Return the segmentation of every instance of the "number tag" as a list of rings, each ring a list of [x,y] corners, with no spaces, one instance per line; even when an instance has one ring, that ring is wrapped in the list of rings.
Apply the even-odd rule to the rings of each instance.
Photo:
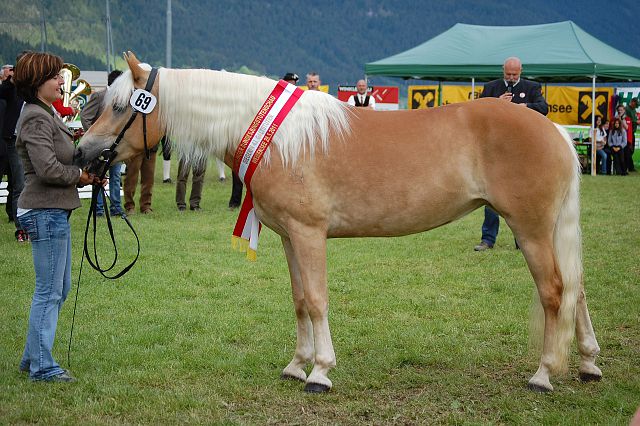
[[[130,103],[134,110],[142,113],[147,114],[152,112],[156,105],[157,101],[156,97],[151,93],[142,89],[136,89],[133,93],[130,99]]]

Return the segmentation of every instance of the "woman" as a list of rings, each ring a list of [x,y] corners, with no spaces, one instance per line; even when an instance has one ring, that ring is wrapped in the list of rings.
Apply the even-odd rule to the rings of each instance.
[[[596,116],[596,129],[595,133],[596,147],[596,154],[600,161],[601,167],[600,165],[601,174],[607,175],[607,168],[608,156],[605,150],[605,146],[607,141],[608,120],[603,120],[601,116]]]
[[[613,122],[613,125],[608,137],[608,143],[611,148],[616,174],[623,175],[627,175],[624,160],[624,149],[627,143],[627,134],[623,127],[620,119],[616,118]]]
[[[27,52],[18,61],[14,75],[16,86],[26,103],[21,116],[21,125],[17,140],[17,148],[24,164],[25,186],[19,198],[17,215],[21,224],[28,233],[31,241],[35,273],[35,290],[31,305],[28,330],[24,353],[20,365],[20,371],[29,372],[32,381],[70,382],[76,380],[53,359],[52,352],[59,312],[71,286],[71,244],[69,218],[71,211],[81,205],[76,187],[94,183],[95,177],[72,165],[75,151],[71,133],[52,110],[52,104],[61,97],[62,78],[59,73],[64,63],[60,57],[46,53]]]

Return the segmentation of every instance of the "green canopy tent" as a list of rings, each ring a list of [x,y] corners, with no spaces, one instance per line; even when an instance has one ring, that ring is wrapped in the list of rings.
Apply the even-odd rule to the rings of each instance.
[[[416,47],[381,60],[365,64],[366,75],[379,75],[408,78],[449,81],[459,81],[470,80],[487,81],[502,76],[502,64],[507,57],[517,56],[523,61],[523,77],[544,81],[556,82],[579,81],[592,81],[594,76],[601,81],[640,81],[640,61],[613,48],[587,33],[571,21],[538,25],[505,27],[458,24],[441,34]]]
[[[545,82],[592,82],[592,95],[595,99],[595,79],[604,82],[640,81],[640,60],[615,49],[587,33],[570,20],[557,23],[526,26],[485,26],[458,24],[441,34],[416,47],[381,60],[365,64],[365,74],[407,78],[446,81],[471,81],[474,87],[476,81],[486,81],[501,77],[503,61],[510,56],[518,56],[523,62],[523,77]],[[592,161],[592,174],[595,174],[595,161]],[[592,128],[595,121],[595,113],[592,113]]]

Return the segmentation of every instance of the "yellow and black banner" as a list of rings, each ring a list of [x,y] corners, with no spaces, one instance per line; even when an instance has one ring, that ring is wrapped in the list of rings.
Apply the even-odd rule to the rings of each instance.
[[[560,86],[548,86],[546,94],[543,86],[543,93],[549,106],[548,118],[556,123],[566,125],[591,125],[591,112],[595,108],[595,114],[606,118],[610,100],[613,94],[613,88],[597,88],[595,102],[592,101],[592,93],[590,87]],[[422,86],[408,86],[408,109],[420,109],[438,106],[439,86],[435,85],[426,85]],[[471,86],[453,85],[442,85],[442,105],[467,101],[472,99]],[[477,85],[473,94],[473,98],[478,98],[482,91],[482,85]]]

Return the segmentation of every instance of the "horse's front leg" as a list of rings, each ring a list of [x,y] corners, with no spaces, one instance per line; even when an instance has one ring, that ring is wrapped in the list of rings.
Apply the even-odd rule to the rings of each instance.
[[[294,254],[297,260],[304,294],[304,301],[308,315],[312,325],[315,353],[313,369],[306,381],[305,392],[325,392],[331,389],[332,383],[328,377],[328,371],[337,364],[330,333],[328,319],[328,297],[326,263],[326,233],[318,228],[297,224],[289,229],[289,235]]]
[[[281,376],[284,379],[293,379],[302,381],[306,381],[307,376],[304,370],[305,366],[313,361],[314,350],[313,341],[313,328],[305,302],[304,297],[304,292],[300,270],[291,242],[288,238],[282,237],[282,241],[288,264],[290,275],[293,299],[297,323],[297,338],[295,354],[292,360],[284,369]]]

